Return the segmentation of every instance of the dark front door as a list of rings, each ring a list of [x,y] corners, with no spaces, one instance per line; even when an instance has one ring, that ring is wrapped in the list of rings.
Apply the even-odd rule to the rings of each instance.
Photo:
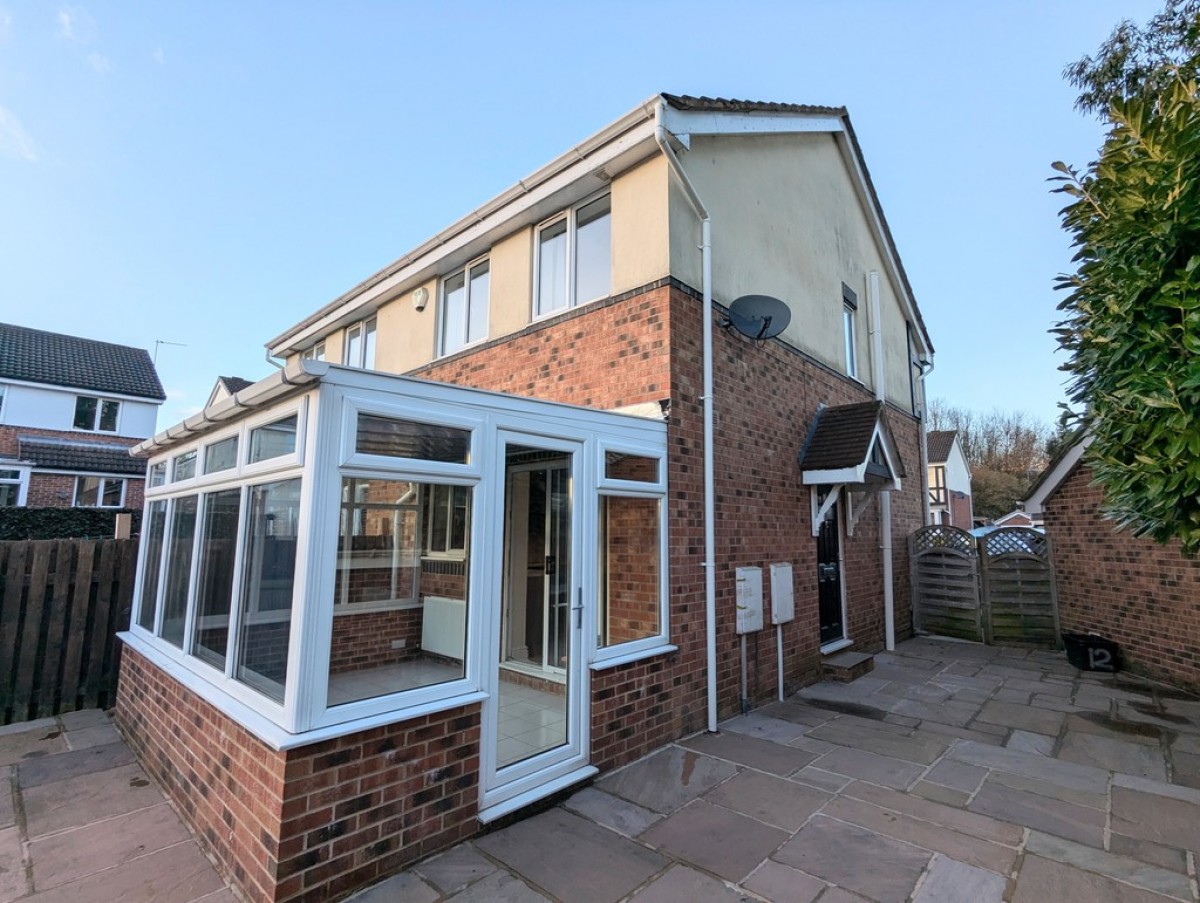
[[[817,543],[817,566],[819,605],[820,643],[824,644],[843,639],[845,635],[843,620],[837,505],[833,504],[821,525]]]

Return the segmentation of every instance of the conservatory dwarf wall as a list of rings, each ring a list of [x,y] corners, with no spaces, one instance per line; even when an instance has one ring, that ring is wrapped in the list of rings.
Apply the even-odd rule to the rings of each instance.
[[[475,703],[480,705],[479,810],[486,820],[588,775],[589,672],[670,651],[666,585],[666,428],[664,422],[303,361],[140,445],[150,459],[142,548],[132,624],[122,637],[129,647],[274,750],[285,750]]]

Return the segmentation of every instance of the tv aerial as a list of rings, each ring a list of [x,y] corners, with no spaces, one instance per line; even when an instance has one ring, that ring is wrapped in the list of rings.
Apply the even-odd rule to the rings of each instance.
[[[739,297],[730,304],[727,317],[721,325],[725,327],[733,327],[741,334],[757,341],[763,341],[780,335],[790,323],[791,312],[786,303],[781,300],[770,296],[753,294]]]

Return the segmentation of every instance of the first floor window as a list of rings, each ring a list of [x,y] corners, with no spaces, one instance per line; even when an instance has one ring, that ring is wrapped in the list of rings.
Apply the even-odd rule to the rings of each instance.
[[[445,279],[442,286],[441,355],[450,354],[468,345],[486,338],[489,294],[489,262],[485,260],[472,265]]]
[[[76,478],[74,506],[79,507],[121,507],[124,501],[125,487],[125,480],[119,478],[97,477],[81,477]]]
[[[846,374],[853,378],[858,379],[856,320],[857,305],[857,297],[855,292],[843,283],[842,285],[843,307],[844,346]]]
[[[322,341],[309,348],[304,350],[301,354],[301,358],[305,360],[326,361],[326,343]]]
[[[543,316],[607,296],[611,290],[611,198],[606,195],[569,210],[539,228],[536,246],[537,258],[535,296],[535,316]]]
[[[87,396],[77,396],[75,412],[73,423],[75,429],[88,431],[117,432],[120,406],[120,402],[113,400]]]
[[[348,366],[374,370],[375,364],[376,334],[377,320],[373,317],[349,327],[346,332],[344,363]]]

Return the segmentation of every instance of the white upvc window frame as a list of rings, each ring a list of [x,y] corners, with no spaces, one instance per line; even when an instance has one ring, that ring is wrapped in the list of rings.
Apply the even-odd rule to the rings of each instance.
[[[485,342],[488,337],[488,326],[490,318],[491,262],[487,254],[474,259],[462,267],[442,278],[439,284],[437,347],[437,356],[441,358]],[[449,282],[458,276],[462,276],[464,281],[463,288],[464,298],[463,330],[461,336],[450,336],[447,329],[447,315],[448,311],[447,290]],[[474,339],[469,338],[472,330],[471,326],[472,286],[473,274],[487,266],[488,279],[487,296],[484,302],[482,335]]]
[[[122,475],[116,475],[101,473],[76,473],[74,487],[72,495],[72,507],[81,508],[116,509],[124,507],[128,489],[129,477]],[[81,504],[79,500],[81,485],[81,481],[94,479],[99,481],[96,493],[96,505]],[[118,482],[121,484],[120,499],[117,505],[106,505],[102,503],[108,483]]]
[[[545,319],[611,296],[611,229],[612,219],[611,190],[602,190],[539,223],[534,230],[533,288],[532,320]],[[607,292],[591,297],[581,298],[576,296],[577,274],[577,240],[578,228],[577,219],[579,211],[593,203],[607,197],[609,201],[608,213],[610,233],[609,244],[609,284]],[[551,310],[543,310],[543,293],[541,279],[542,233],[564,221],[566,228],[565,305]]]
[[[0,462],[0,485],[17,485],[17,499],[14,507],[24,507],[27,503],[30,474],[32,469],[31,465]],[[15,473],[16,477],[3,476],[8,473]],[[0,385],[0,395],[4,387]]]
[[[75,394],[75,409],[72,414],[72,431],[119,435],[124,404],[121,400],[101,395]],[[96,407],[91,420],[91,426],[85,427],[77,425],[79,401],[86,399],[96,401]],[[116,405],[115,425],[112,430],[101,428],[105,405]]]
[[[302,360],[326,361],[326,340],[322,340],[302,351],[300,356]]]
[[[375,369],[378,335],[378,324],[377,315],[373,314],[345,328],[343,347],[343,365],[368,370]],[[356,353],[352,351],[352,345],[355,340],[359,341]],[[352,355],[355,359],[351,360]]]
[[[843,343],[846,375],[855,380],[860,381],[858,361],[858,334],[857,313],[858,305],[856,293],[846,284],[842,282],[842,299]]]
[[[633,443],[601,441],[597,455],[595,525],[597,536],[596,551],[595,612],[597,619],[601,611],[599,592],[599,570],[605,558],[600,545],[602,533],[599,528],[600,497],[653,499],[658,501],[659,589],[659,631],[655,635],[608,646],[600,646],[598,622],[590,633],[592,670],[599,670],[672,651],[676,648],[670,644],[669,602],[669,557],[667,473],[668,460],[665,450]],[[658,461],[656,480],[643,482],[610,478],[606,475],[606,459],[610,452],[654,459]]]

